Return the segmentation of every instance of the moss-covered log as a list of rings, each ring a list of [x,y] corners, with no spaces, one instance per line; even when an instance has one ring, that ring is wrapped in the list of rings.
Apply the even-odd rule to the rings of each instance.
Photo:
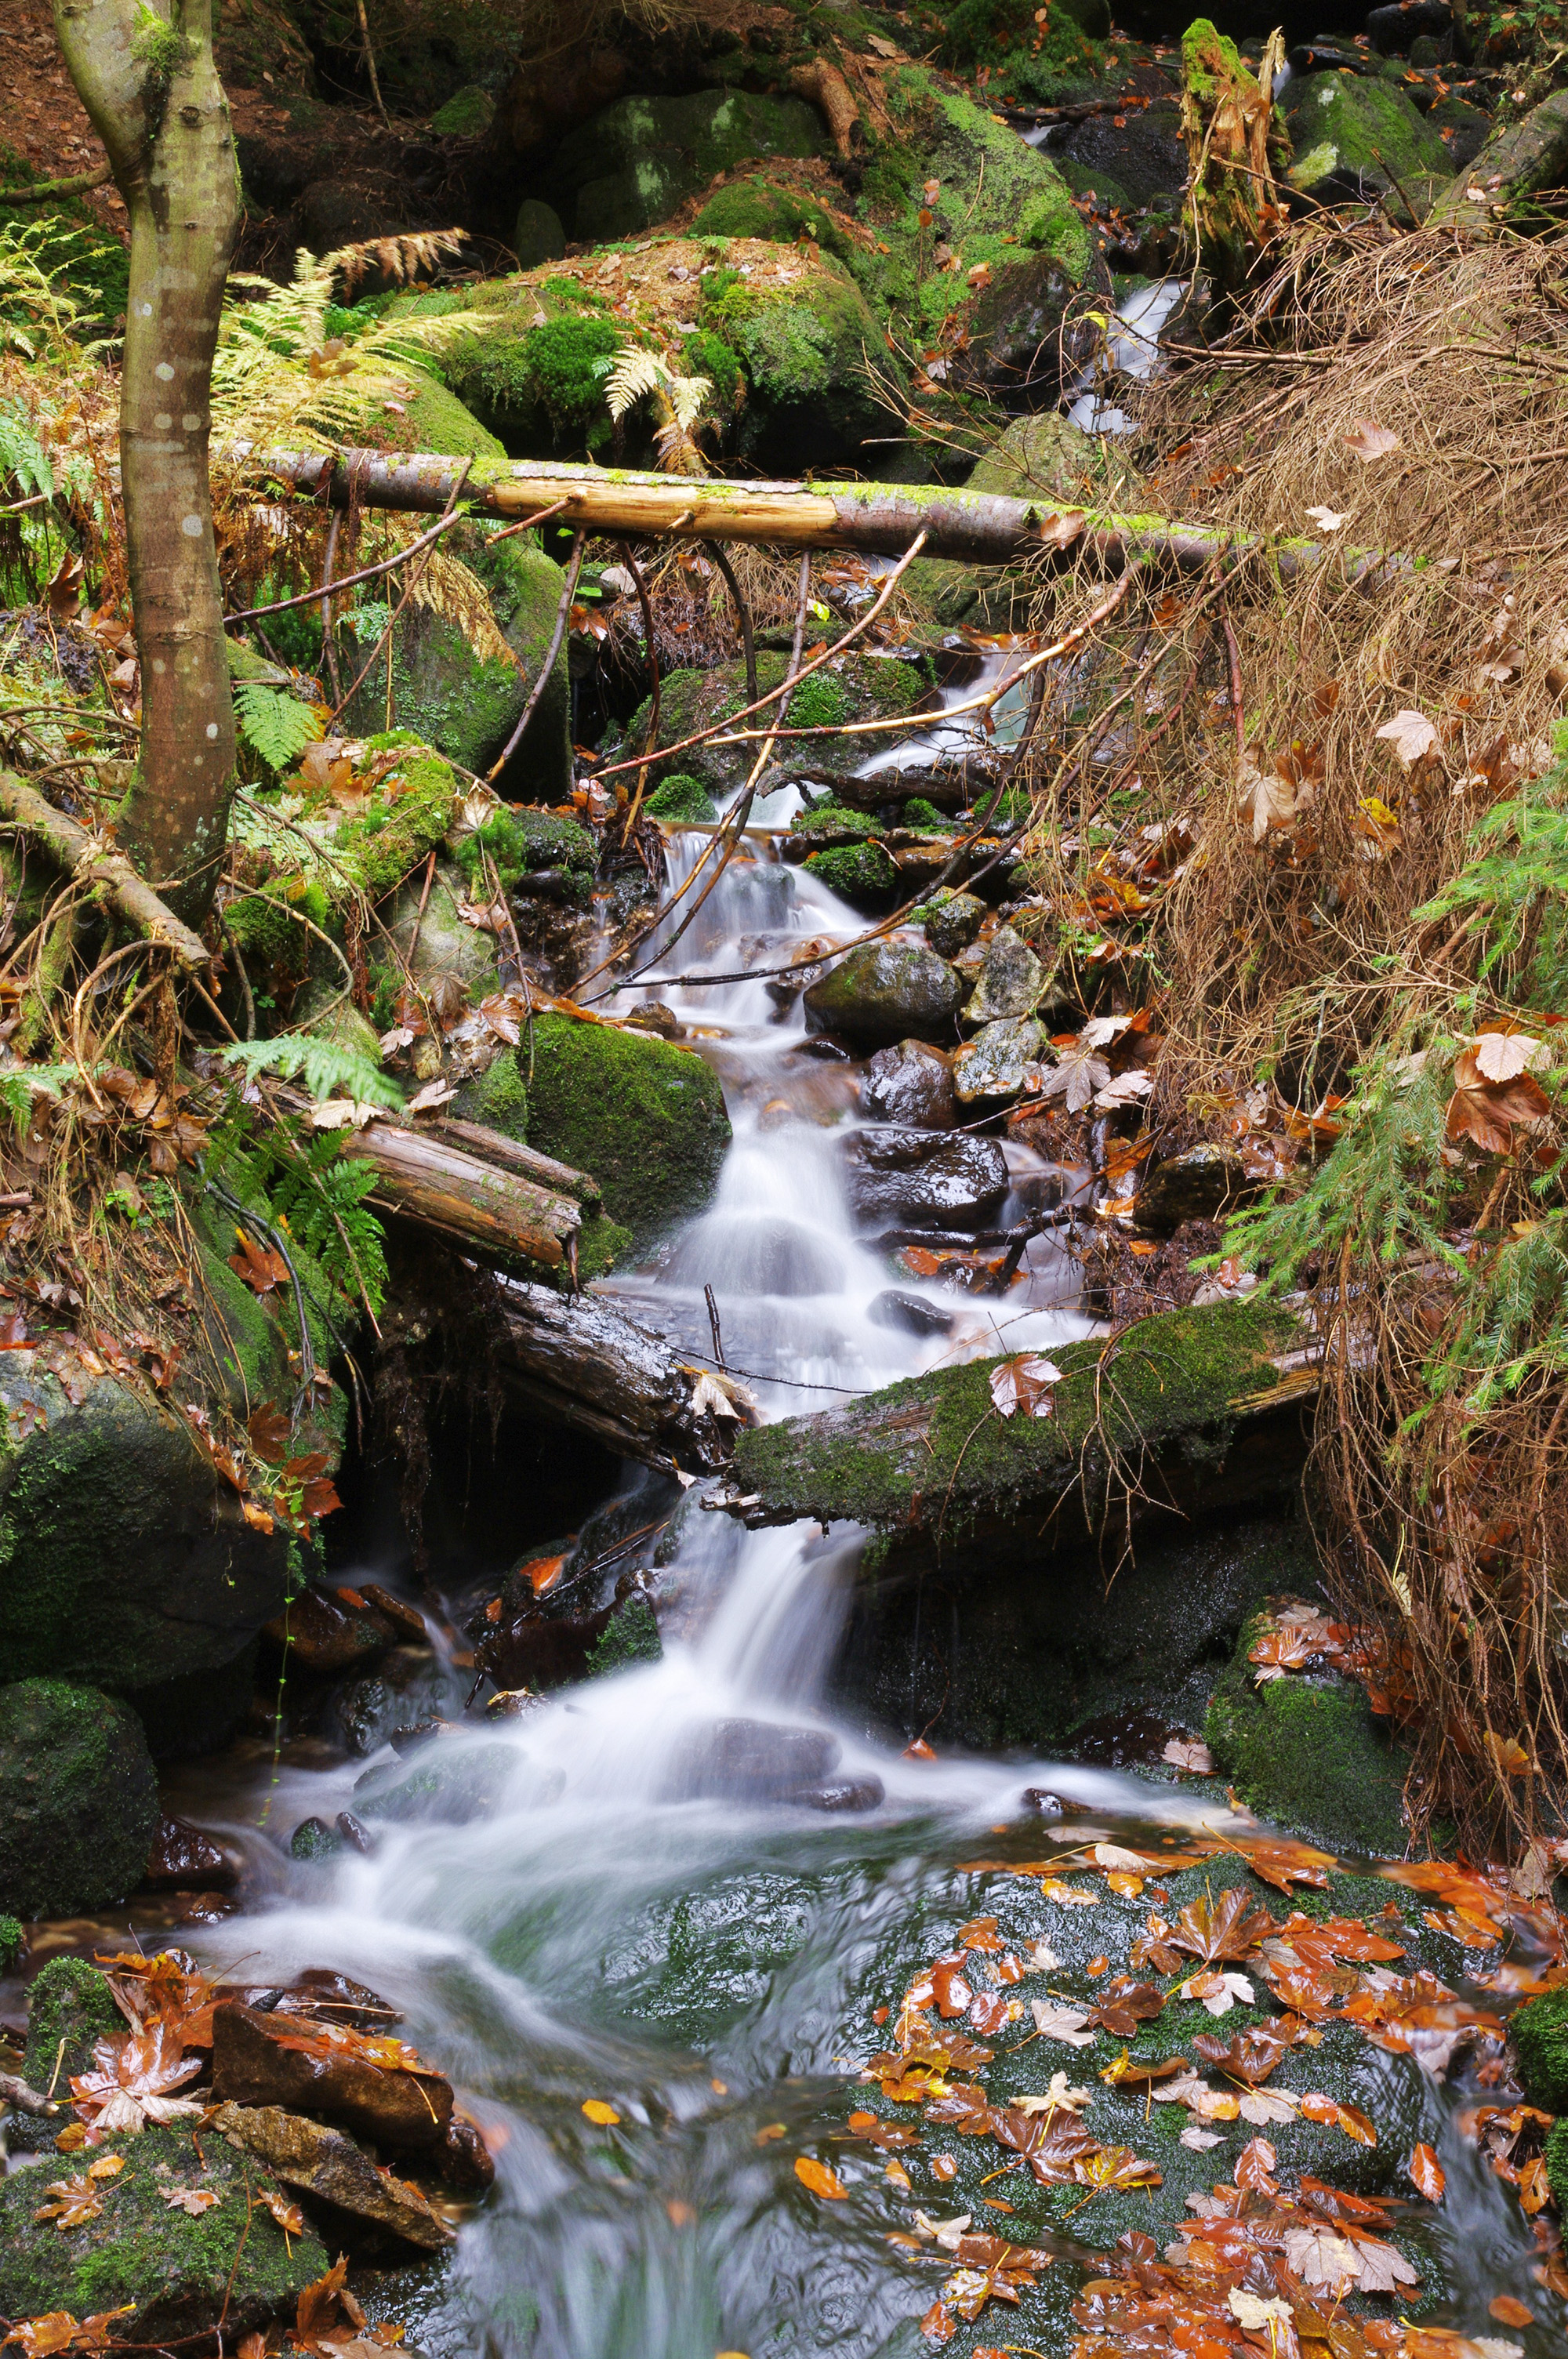
[[[370,1201],[451,1243],[469,1257],[505,1270],[559,1267],[582,1223],[581,1205],[574,1198],[553,1192],[494,1158],[484,1159],[442,1138],[401,1124],[376,1120],[348,1140],[344,1153],[375,1166],[377,1180]]]
[[[1385,560],[1381,552],[1335,549],[1305,537],[1269,540],[1143,514],[1122,514],[941,486],[691,479],[633,470],[547,462],[474,465],[460,486],[460,462],[436,453],[400,457],[353,449],[330,455],[271,450],[248,454],[253,470],[338,506],[353,496],[361,506],[439,515],[460,487],[478,510],[513,521],[561,503],[561,522],[595,533],[739,541],[898,555],[924,530],[927,555],[973,564],[1009,564],[1053,551],[1085,551],[1111,574],[1145,557],[1184,571],[1203,571],[1222,556],[1263,551],[1284,579],[1312,571],[1332,557],[1354,580]]]
[[[1279,1436],[1263,1430],[1272,1412],[1292,1413],[1317,1385],[1293,1320],[1277,1307],[1233,1304],[1155,1317],[1110,1340],[1087,1339],[1055,1353],[1064,1378],[1051,1388],[1049,1416],[1001,1415],[991,1396],[994,1358],[930,1372],[839,1408],[745,1433],[737,1445],[732,1505],[750,1523],[850,1520],[898,1536],[954,1537],[1056,1504],[1082,1484],[1086,1510],[1127,1498],[1133,1513],[1182,1506],[1200,1483],[1206,1501],[1235,1505],[1278,1488]]]

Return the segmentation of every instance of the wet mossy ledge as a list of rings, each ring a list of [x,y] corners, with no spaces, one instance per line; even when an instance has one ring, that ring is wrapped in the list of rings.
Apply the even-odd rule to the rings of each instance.
[[[597,1180],[607,1220],[628,1230],[638,1252],[668,1234],[681,1220],[707,1208],[732,1135],[719,1079],[698,1053],[648,1035],[544,1014],[518,1051],[518,1065],[527,1077],[528,1144]]]
[[[1243,1628],[1232,1664],[1222,1675],[1208,1708],[1203,1731],[1218,1768],[1250,1809],[1336,1849],[1369,1856],[1399,1854],[1408,1840],[1400,1799],[1410,1755],[1384,1735],[1359,1682],[1338,1677],[1287,1676],[1258,1685],[1249,1654],[1260,1625],[1255,1617]]]
[[[1280,1359],[1301,1345],[1296,1321],[1278,1306],[1235,1303],[1178,1312],[1142,1321],[1127,1339],[1088,1339],[1055,1351],[1063,1379],[1053,1386],[1048,1417],[1001,1416],[990,1394],[996,1358],[931,1371],[836,1409],[747,1431],[737,1441],[733,1484],[749,1521],[782,1523],[803,1518],[856,1522],[889,1536],[941,1530],[957,1539],[975,1527],[1057,1497],[1082,1480],[1087,1499],[1103,1494],[1120,1460],[1132,1469],[1153,1453],[1171,1478],[1185,1473],[1217,1490],[1237,1428],[1295,1387],[1281,1385]]]

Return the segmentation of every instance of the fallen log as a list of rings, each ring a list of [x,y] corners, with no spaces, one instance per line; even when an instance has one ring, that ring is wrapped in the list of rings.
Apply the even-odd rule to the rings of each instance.
[[[731,1438],[741,1419],[720,1417],[696,1401],[702,1372],[685,1366],[668,1341],[627,1318],[604,1298],[588,1294],[569,1297],[539,1284],[511,1284],[502,1290],[501,1309],[508,1340],[497,1367],[505,1386],[519,1405],[593,1436],[612,1450],[665,1473],[703,1473],[726,1464]]]
[[[584,1205],[595,1205],[601,1201],[598,1182],[590,1175],[579,1172],[536,1149],[485,1126],[462,1120],[437,1118],[424,1128],[485,1162],[522,1176],[552,1193],[567,1196]]]
[[[369,1200],[376,1208],[402,1217],[450,1243],[469,1258],[505,1272],[559,1267],[573,1244],[582,1224],[582,1204],[572,1196],[550,1190],[514,1169],[504,1169],[494,1156],[485,1159],[422,1128],[377,1119],[346,1139],[344,1154],[374,1164],[378,1177]],[[485,1134],[497,1146],[512,1144]]]
[[[175,916],[124,855],[49,804],[37,789],[9,772],[0,771],[0,817],[42,845],[67,872],[102,894],[135,929],[157,945],[169,949],[181,965],[189,969],[208,965],[212,955],[198,935]]]
[[[291,486],[319,503],[406,512],[440,514],[459,493],[479,512],[511,520],[535,512],[542,496],[559,504],[561,527],[645,538],[750,542],[898,556],[924,530],[926,556],[983,566],[1015,563],[1034,556],[1083,549],[1113,576],[1138,560],[1153,559],[1182,571],[1203,571],[1220,558],[1261,552],[1284,579],[1313,570],[1333,556],[1353,581],[1388,560],[1382,552],[1340,549],[1309,538],[1263,538],[1150,516],[1096,511],[938,485],[776,482],[675,477],[650,472],[547,462],[474,463],[436,454],[400,456],[361,449],[331,453],[242,450],[251,473]]]

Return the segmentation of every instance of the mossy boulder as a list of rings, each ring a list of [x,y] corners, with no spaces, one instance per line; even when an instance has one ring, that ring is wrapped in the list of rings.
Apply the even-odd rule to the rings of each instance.
[[[556,209],[540,200],[529,198],[519,206],[513,234],[513,250],[521,267],[526,270],[564,256],[566,246],[565,232]]]
[[[653,1605],[646,1596],[631,1595],[616,1604],[604,1631],[588,1650],[587,1666],[590,1676],[603,1676],[662,1658],[662,1646]]]
[[[825,144],[821,119],[803,100],[720,89],[671,97],[640,95],[620,99],[582,125],[557,148],[547,173],[550,196],[575,240],[593,244],[632,236],[662,220],[721,173],[747,159],[770,156],[808,157],[822,153]]]
[[[529,1144],[578,1169],[592,1173],[600,1186],[605,1215],[629,1232],[639,1252],[707,1204],[732,1136],[722,1089],[713,1070],[694,1052],[645,1033],[542,1014],[518,1056],[532,1060],[528,1073]]]
[[[717,820],[717,807],[711,794],[700,780],[686,773],[672,773],[662,781],[647,799],[643,807],[648,816],[675,823],[712,823]]]
[[[96,2040],[125,2029],[125,2019],[114,2002],[103,1973],[83,1960],[64,1955],[47,1962],[29,1986],[23,2077],[38,2089],[67,2089],[71,2078],[88,2070]]]
[[[584,295],[573,280],[533,275],[487,283],[476,291],[470,308],[486,314],[484,322],[458,338],[442,359],[444,378],[500,440],[513,458],[604,457],[611,448],[612,426],[604,397],[605,369],[630,337],[601,299]]]
[[[286,1534],[256,1531],[188,1428],[150,1394],[105,1373],[67,1388],[30,1354],[11,1353],[0,1370],[0,1658],[14,1678],[57,1677],[124,1692],[231,1663],[284,1603],[289,1544]],[[288,1357],[298,1340],[291,1300],[267,1310],[226,1266],[234,1230],[210,1229],[200,1212],[191,1215],[201,1257],[200,1291],[218,1377],[238,1416],[267,1401],[289,1402],[299,1383]],[[310,1445],[335,1451],[338,1437],[322,1422]],[[330,1337],[312,1322],[319,1364],[331,1358]]]
[[[921,942],[885,939],[864,944],[838,962],[805,992],[806,1006],[820,1026],[866,1047],[889,1046],[909,1037],[948,1043],[955,1038],[955,1018],[964,990],[956,973]]]
[[[855,244],[831,208],[801,188],[755,172],[737,177],[709,198],[692,224],[693,236],[729,239],[741,238],[790,244],[807,236],[841,259],[847,259]]]
[[[67,2311],[79,2319],[127,2307],[131,2314],[115,2321],[115,2337],[131,2343],[161,2344],[211,2332],[222,2316],[227,2332],[240,2338],[293,2313],[298,2293],[327,2269],[330,2257],[312,2232],[289,2237],[254,2196],[256,2170],[215,2134],[197,2144],[183,2125],[148,2126],[136,2136],[109,2136],[95,2152],[119,2156],[125,2168],[113,2180],[89,2181],[84,2153],[60,2158],[59,2175],[98,2195],[101,2210],[63,2235],[51,2222],[36,2220],[41,2186],[36,2174],[24,2172],[0,2184],[0,2313],[16,2320]],[[210,2192],[219,2200],[195,2215],[167,2199],[170,2190],[185,2187]]]
[[[1473,230],[1494,227],[1499,219],[1535,228],[1551,216],[1551,206],[1534,201],[1561,189],[1568,179],[1568,91],[1557,90],[1530,110],[1519,122],[1497,128],[1473,155],[1468,168],[1440,193],[1432,215],[1433,222]]]
[[[788,727],[832,729],[845,723],[910,716],[929,690],[924,669],[901,658],[848,656],[832,660],[800,684],[791,699]],[[748,701],[744,665],[737,662],[670,673],[661,684],[660,735],[671,745],[742,712]],[[828,781],[845,780],[872,751],[890,742],[893,733],[887,734],[786,739],[774,752],[779,777]],[[757,756],[757,743],[726,745],[709,741],[662,758],[652,766],[659,783],[678,776],[692,780],[711,797],[723,799],[742,785]],[[766,649],[757,652],[757,669],[759,694],[775,690],[788,675],[788,655]],[[644,743],[651,705],[645,701],[627,724],[627,742],[634,746]]]
[[[571,817],[524,803],[495,812],[473,833],[463,837],[457,845],[457,864],[477,889],[483,864],[487,856],[504,890],[511,891],[528,879],[549,872],[561,881],[564,895],[578,906],[585,905],[598,863],[598,850],[593,837]]]
[[[410,960],[415,983],[428,991],[442,976],[453,976],[466,987],[474,1005],[499,987],[499,971],[495,938],[488,930],[470,925],[460,914],[461,904],[472,897],[472,879],[454,856],[439,855],[428,897],[423,894],[423,875],[410,876],[383,915],[401,957]],[[390,992],[401,991],[401,975],[388,966],[387,977]]]
[[[737,356],[746,375],[746,396],[728,440],[739,457],[787,476],[841,462],[871,472],[865,447],[870,438],[888,435],[895,420],[872,382],[872,364],[886,376],[902,373],[854,275],[832,252],[802,256],[787,277],[765,278],[723,263],[703,283],[699,326]]]
[[[1112,30],[1108,0],[1062,0],[1041,16],[1028,0],[961,0],[946,16],[940,55],[945,62],[963,67],[988,66],[996,92],[1031,98],[1043,104],[1060,103],[1095,93],[1106,62],[1097,46]]]
[[[395,725],[470,771],[485,774],[508,743],[539,672],[555,627],[565,577],[527,536],[494,541],[476,525],[463,525],[447,536],[445,548],[477,577],[482,594],[460,623],[453,614],[414,603],[406,608],[393,636],[392,708]],[[501,783],[506,792],[559,799],[572,786],[571,698],[564,636],[550,680]],[[386,671],[378,665],[348,706],[349,725],[367,732],[386,717]]]
[[[1454,163],[1441,137],[1402,91],[1381,80],[1332,71],[1305,76],[1287,85],[1284,115],[1296,153],[1288,179],[1301,193],[1327,205],[1347,200],[1388,198],[1408,220],[1408,204],[1423,214],[1454,175]]]
[[[124,1898],[143,1875],[158,1814],[157,1777],[141,1727],[131,1710],[100,1692],[51,1680],[28,1680],[0,1689],[0,1908],[26,1919],[83,1914]]]
[[[479,461],[504,462],[506,454],[502,444],[437,376],[421,368],[407,370],[407,393],[395,407],[387,406],[355,428],[355,440],[364,446],[391,452],[440,454]]]
[[[1233,1661],[1217,1684],[1205,1722],[1205,1734],[1218,1767],[1250,1808],[1336,1848],[1375,1856],[1400,1853],[1407,1840],[1400,1799],[1410,1756],[1388,1742],[1373,1717],[1364,1689],[1354,1680],[1289,1674],[1257,1687],[1247,1653],[1258,1627],[1255,1619],[1244,1629]]]
[[[898,896],[900,881],[899,869],[884,845],[877,841],[823,850],[811,854],[804,863],[805,870],[853,906],[871,912],[891,907]]]
[[[437,111],[430,120],[430,131],[440,138],[478,138],[487,131],[495,118],[495,103],[492,92],[481,83],[470,83],[460,87]]]
[[[1558,2115],[1568,2115],[1568,1989],[1552,1991],[1525,2004],[1511,2018],[1510,2030],[1519,2052],[1522,2082],[1528,2102],[1544,2111]]]

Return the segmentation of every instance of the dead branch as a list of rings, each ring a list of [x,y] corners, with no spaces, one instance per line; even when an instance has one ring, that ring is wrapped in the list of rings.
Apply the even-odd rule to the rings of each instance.
[[[73,876],[100,893],[143,935],[154,943],[170,950],[182,966],[192,969],[211,963],[211,953],[197,935],[176,917],[126,858],[48,803],[38,791],[10,772],[0,772],[0,816],[40,844]]]

